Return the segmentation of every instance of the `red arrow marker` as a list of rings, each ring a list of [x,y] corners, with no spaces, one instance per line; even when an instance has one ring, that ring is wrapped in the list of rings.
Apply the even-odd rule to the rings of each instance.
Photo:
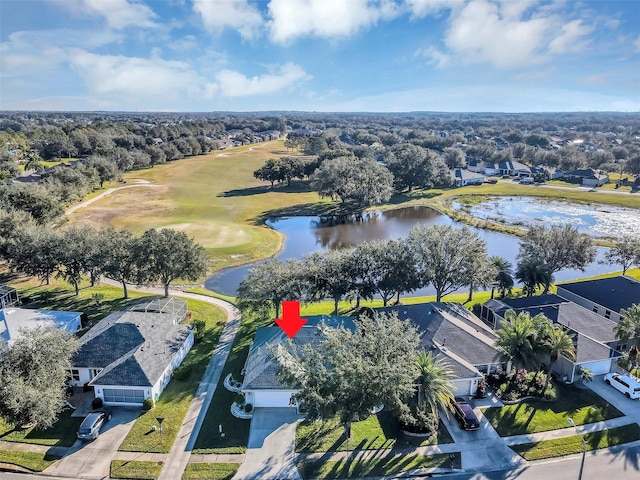
[[[289,338],[293,338],[306,323],[308,320],[304,318],[300,318],[300,301],[282,301],[282,318],[275,319],[275,323],[280,327]]]

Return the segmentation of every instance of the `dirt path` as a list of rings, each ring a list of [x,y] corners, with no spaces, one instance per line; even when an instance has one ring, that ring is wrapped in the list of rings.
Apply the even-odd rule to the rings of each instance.
[[[77,210],[81,208],[85,207],[97,201],[114,192],[119,190],[137,187],[160,187],[161,185],[152,184],[145,180],[135,180],[139,183],[124,186],[111,188],[100,194],[90,199],[70,207],[65,211],[65,215],[69,215],[73,213]]]

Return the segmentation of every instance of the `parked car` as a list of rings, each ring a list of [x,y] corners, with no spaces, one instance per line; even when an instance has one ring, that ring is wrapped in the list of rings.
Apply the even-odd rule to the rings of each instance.
[[[110,411],[105,410],[89,413],[80,426],[77,433],[77,439],[92,441],[98,437],[101,428],[105,422],[111,419],[112,415]]]
[[[455,401],[453,404],[453,408],[454,414],[458,422],[459,427],[464,430],[471,431],[479,430],[480,423],[472,408],[463,398],[455,397]]]
[[[609,373],[604,376],[605,383],[612,386],[624,394],[627,398],[636,399],[640,399],[640,383],[628,376],[615,373]]]

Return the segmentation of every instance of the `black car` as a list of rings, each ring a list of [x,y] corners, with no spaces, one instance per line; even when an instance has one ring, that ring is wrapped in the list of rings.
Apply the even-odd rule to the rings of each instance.
[[[454,414],[461,429],[469,431],[474,431],[479,429],[480,423],[471,406],[463,399],[459,397],[455,397],[455,401],[453,404],[453,408]]]

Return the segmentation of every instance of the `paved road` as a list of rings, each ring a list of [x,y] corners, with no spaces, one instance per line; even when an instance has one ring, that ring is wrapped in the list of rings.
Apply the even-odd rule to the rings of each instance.
[[[45,470],[44,473],[50,475],[71,478],[101,479],[108,477],[112,458],[140,414],[140,409],[132,408],[115,408],[113,412],[113,418],[105,424],[98,438],[92,442],[76,441],[63,458]]]
[[[100,194],[92,198],[70,207],[65,211],[65,215],[69,215],[73,213],[77,210],[85,207],[105,197],[116,191],[124,189],[140,187],[159,187],[162,185],[151,184],[145,180],[137,180],[138,183],[133,184],[124,186],[111,188]]]

